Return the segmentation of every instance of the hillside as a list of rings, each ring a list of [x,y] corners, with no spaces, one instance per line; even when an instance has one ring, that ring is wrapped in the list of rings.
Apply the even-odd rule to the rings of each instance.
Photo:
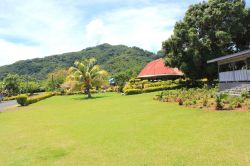
[[[43,58],[39,58],[28,60],[19,61],[13,64],[0,67],[0,79],[2,79],[9,73],[16,73],[20,75],[28,75],[33,76],[38,79],[41,80],[46,78],[48,73],[60,68],[67,68],[73,65],[74,62],[83,58],[88,58],[92,57],[96,58],[98,63],[106,70],[112,74],[115,74],[122,71],[129,70],[133,70],[137,71],[141,68],[148,62],[157,57],[156,55],[150,52],[141,49],[136,47],[129,47],[122,45],[118,45],[114,46],[107,44],[103,44],[95,47],[90,47],[78,52],[73,52],[50,56]]]

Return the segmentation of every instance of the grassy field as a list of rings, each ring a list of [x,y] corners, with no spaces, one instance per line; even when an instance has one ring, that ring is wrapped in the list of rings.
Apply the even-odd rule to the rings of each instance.
[[[91,166],[95,165],[118,166],[122,165],[127,166],[142,166],[189,165],[196,166],[207,165],[211,166],[220,165],[231,166],[241,165],[243,166],[250,165],[250,111],[239,112],[235,111],[230,111],[216,112],[180,107],[176,104],[158,102],[153,100],[154,93],[131,96],[123,96],[112,93],[97,95],[95,99],[87,100],[82,96],[59,96],[50,98],[27,107],[19,108],[15,111],[0,113],[0,165],[84,165]]]

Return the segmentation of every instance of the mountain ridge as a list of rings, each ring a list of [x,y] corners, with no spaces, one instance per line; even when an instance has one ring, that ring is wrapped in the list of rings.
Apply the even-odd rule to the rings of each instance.
[[[130,47],[123,45],[111,45],[107,43],[106,43],[92,47],[90,47],[74,52],[70,52],[59,54],[54,55],[46,56],[42,58],[36,58],[18,61],[12,64],[0,66],[0,79],[3,79],[8,73],[23,75],[29,75],[34,77],[39,80],[47,79],[47,74],[57,69],[67,68],[73,65],[76,60],[80,60],[84,58],[89,58],[93,57],[97,59],[97,63],[104,69],[111,73],[111,75],[116,74],[125,70],[138,70],[144,66],[148,62],[156,58],[156,54],[142,49],[138,47]]]

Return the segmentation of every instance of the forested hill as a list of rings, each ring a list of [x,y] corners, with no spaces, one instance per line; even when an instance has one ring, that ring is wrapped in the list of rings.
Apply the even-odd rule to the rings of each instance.
[[[40,80],[47,78],[47,74],[57,69],[63,68],[67,68],[73,65],[76,60],[80,60],[84,58],[88,58],[92,57],[96,58],[98,63],[106,70],[112,74],[114,74],[128,70],[133,71],[138,71],[148,62],[157,57],[156,55],[150,52],[141,49],[137,47],[129,47],[122,45],[118,45],[114,46],[107,44],[103,44],[95,47],[90,47],[78,52],[65,53],[63,54],[50,56],[43,58],[38,58],[29,60],[25,60],[19,61],[13,64],[0,67],[0,79],[2,79],[9,73],[15,73],[21,75],[28,75],[33,76]]]

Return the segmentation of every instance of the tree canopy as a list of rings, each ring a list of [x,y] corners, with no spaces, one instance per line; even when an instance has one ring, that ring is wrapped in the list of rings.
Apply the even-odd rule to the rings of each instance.
[[[166,56],[166,64],[172,67],[177,67],[183,71],[187,76],[193,79],[207,78],[211,80],[217,76],[217,67],[215,64],[207,65],[208,60],[250,48],[250,9],[245,7],[245,1],[241,0],[208,0],[210,1],[200,3],[190,6],[183,20],[175,24],[173,35],[163,43],[163,50]]]
[[[5,92],[6,94],[7,92],[8,96],[13,95],[15,95],[19,93],[19,85],[20,79],[18,75],[16,74],[9,74],[4,78],[3,83],[3,84]]]

